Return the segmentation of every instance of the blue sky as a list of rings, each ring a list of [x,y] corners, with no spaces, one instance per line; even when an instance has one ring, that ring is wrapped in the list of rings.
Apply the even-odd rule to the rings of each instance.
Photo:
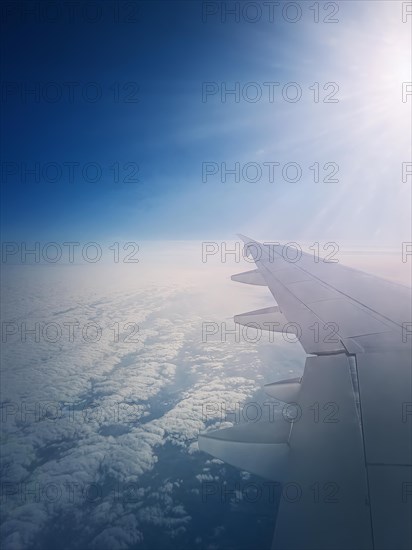
[[[338,23],[314,23],[309,2],[298,2],[303,15],[295,24],[281,17],[285,2],[280,3],[271,22],[265,10],[260,21],[253,24],[241,15],[238,22],[229,15],[224,23],[221,10],[202,21],[202,2],[160,2],[138,3],[137,22],[124,22],[126,2],[119,3],[122,22],[115,22],[106,2],[100,21],[91,23],[80,13],[72,21],[64,9],[55,22],[24,20],[18,12],[9,15],[9,22],[3,34],[3,85],[2,160],[18,170],[17,175],[2,175],[2,231],[6,240],[143,240],[232,238],[238,231],[275,239],[342,239],[396,245],[407,238],[410,230],[410,182],[401,182],[401,163],[410,159],[410,114],[412,101],[401,103],[401,82],[411,80],[408,59],[410,55],[410,25],[402,23],[401,2],[339,2]],[[280,178],[271,183],[264,177],[261,182],[221,180],[220,173],[202,182],[202,162],[239,164],[274,162],[299,164],[304,172],[300,181],[293,183]],[[230,89],[238,81],[241,90],[247,82],[255,82],[265,93],[259,102],[221,100],[222,82]],[[57,182],[22,180],[24,164],[32,168],[37,162],[41,168],[55,162],[63,171]],[[315,162],[339,165],[339,183],[313,182],[310,167]],[[51,81],[64,95],[56,102],[21,100],[21,88],[38,85],[41,93],[52,93]],[[298,82],[303,98],[297,102],[284,101],[279,91],[287,82]],[[81,176],[81,168],[95,162],[102,171],[99,181],[93,183]],[[338,83],[337,103],[323,103],[323,85],[328,82]],[[95,82],[103,96],[95,102],[85,101],[82,93],[89,82]],[[215,82],[219,92],[202,102],[202,83]],[[267,100],[265,82],[279,82],[273,103]],[[121,178],[133,173],[140,181],[114,182],[114,169],[119,166]],[[319,81],[321,101],[315,104],[310,86]],[[67,82],[76,82],[73,102],[69,97]],[[212,10],[237,4],[210,2]],[[76,171],[74,181],[69,182],[67,163]],[[320,18],[329,13],[324,2],[320,2]],[[122,100],[114,102],[116,82]],[[139,102],[124,102],[126,96]]]

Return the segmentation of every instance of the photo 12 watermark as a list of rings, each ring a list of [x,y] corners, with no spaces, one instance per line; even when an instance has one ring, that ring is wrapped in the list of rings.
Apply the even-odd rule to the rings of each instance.
[[[334,321],[324,322],[315,321],[305,326],[295,321],[290,322],[286,320],[282,321],[271,320],[269,314],[266,321],[263,313],[260,321],[243,321],[241,315],[234,318],[234,323],[207,321],[202,322],[202,343],[218,342],[223,343],[229,342],[238,344],[239,343],[255,344],[259,342],[270,343],[274,343],[277,339],[276,335],[280,335],[285,343],[296,343],[300,341],[305,332],[305,341],[308,341],[308,333],[313,337],[310,338],[313,343],[337,344],[340,342],[339,335],[339,325]]]
[[[13,344],[17,342],[43,343],[45,342],[53,344],[60,343],[95,343],[103,340],[115,343],[139,343],[139,325],[134,322],[126,322],[124,323],[114,322],[107,326],[103,326],[96,322],[88,322],[83,324],[76,320],[61,322],[33,322],[23,321],[19,323],[12,321],[2,321],[1,325],[2,331],[2,337],[1,339],[3,344]]]
[[[244,23],[256,24],[260,22],[276,24],[277,23],[286,23],[295,24],[301,22],[312,22],[316,24],[322,23],[329,24],[336,24],[340,22],[339,15],[341,7],[341,2],[279,1],[268,0],[262,1],[235,1],[228,0],[224,1],[206,1],[202,2],[202,22],[206,24],[219,22],[223,24]]]
[[[84,424],[99,423],[127,425],[136,426],[146,409],[146,405],[133,402],[122,401],[92,402],[79,401],[75,402],[48,400],[22,400],[20,401],[5,401],[1,403],[1,424],[8,424],[13,423],[20,426],[41,423],[53,423]]]
[[[328,400],[326,395],[321,402],[315,401],[309,405],[304,407],[296,402],[287,403],[277,400],[261,402],[254,401],[242,402],[210,401],[202,404],[202,419],[205,423],[212,420],[223,424],[230,422],[236,425],[248,423],[257,423],[263,420],[276,424],[285,422],[290,425],[300,422],[303,418],[316,424],[322,423],[327,424],[335,424],[340,422],[340,405],[336,401]]]
[[[94,480],[80,482],[67,480],[63,481],[34,481],[16,482],[1,481],[1,502],[6,505],[13,504],[18,506],[30,503],[61,504],[81,504],[85,503],[98,505],[105,501],[110,501],[114,503],[137,503],[142,502],[144,491],[140,485],[136,482],[123,483],[115,482],[102,484],[98,483]]]
[[[50,0],[6,0],[0,4],[0,16],[7,25],[18,24],[45,24],[49,25],[58,24],[89,24],[94,27],[101,23],[122,23],[135,24],[142,21],[142,7],[144,3],[134,0],[109,0],[100,2],[88,0]]]
[[[40,264],[64,264],[85,263],[94,264],[105,261],[116,263],[135,264],[139,263],[139,244],[131,241],[123,243],[118,242],[110,243],[100,243],[93,241],[82,243],[78,241],[70,241],[60,242],[52,241],[43,243],[39,241],[29,243],[24,241],[19,242],[12,241],[2,242],[2,264],[21,264],[25,265]]]
[[[47,81],[43,82],[37,81],[3,81],[0,86],[0,97],[2,103],[7,104],[14,102],[18,102],[23,105],[50,104],[54,104],[63,103],[72,105],[77,104],[95,104],[103,101],[116,104],[135,104],[139,103],[140,85],[137,81],[114,82],[110,83],[94,81]]]
[[[340,179],[336,177],[340,169],[338,164],[334,161],[329,161],[320,163],[316,161],[309,165],[305,166],[298,162],[292,161],[285,162],[273,161],[269,161],[257,162],[253,161],[245,162],[227,162],[203,161],[201,170],[203,183],[213,183],[217,182],[224,183],[230,182],[235,183],[297,183],[303,179],[306,182],[321,183],[339,183]]]
[[[25,162],[5,161],[0,163],[0,181],[5,184],[81,184],[113,183],[118,184],[141,183],[139,176],[140,167],[138,163],[134,161],[128,161],[124,162],[116,161],[105,164],[93,161],[89,162],[84,162],[69,160],[61,162],[52,161],[48,162]]]
[[[243,83],[239,81],[227,82],[208,81],[202,83],[201,98],[202,103],[214,103],[219,102],[224,104],[229,103],[251,103],[255,104],[261,102],[270,104],[279,103],[298,103],[303,100],[315,103],[334,104],[339,103],[338,93],[340,88],[338,83],[331,81],[324,83],[314,82],[309,85],[293,81],[284,83],[276,81],[267,81],[261,82],[251,81]]]
[[[203,263],[207,263],[210,258],[218,259],[221,263],[227,263],[228,260],[234,263],[246,262],[254,264],[255,262],[263,259],[270,263],[282,261],[288,264],[298,264],[299,262],[322,263],[339,263],[337,255],[340,249],[338,243],[334,242],[330,242],[322,243],[316,242],[304,247],[311,252],[306,254],[303,249],[303,245],[295,241],[291,241],[284,244],[274,241],[259,243],[255,241],[246,243],[239,241],[232,242],[223,241],[219,242],[213,241],[203,241],[201,244],[201,257]]]
[[[309,484],[302,484],[296,481],[288,481],[278,482],[269,480],[260,482],[252,481],[233,482],[207,481],[202,481],[202,485],[200,494],[202,503],[232,503],[241,502],[254,504],[258,502],[264,502],[268,504],[273,504],[280,501],[285,501],[289,503],[300,503],[303,499],[314,503],[335,504],[339,503],[340,491],[340,485],[333,481],[314,481]]]

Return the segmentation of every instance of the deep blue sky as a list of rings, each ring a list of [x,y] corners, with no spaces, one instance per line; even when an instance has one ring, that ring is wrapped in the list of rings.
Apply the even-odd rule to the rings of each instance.
[[[359,130],[359,117],[372,102],[354,76],[375,60],[374,40],[382,41],[382,31],[398,34],[404,30],[398,11],[393,8],[393,30],[387,17],[381,29],[374,24],[382,19],[375,11],[387,3],[366,2],[362,9],[351,3],[340,3],[339,24],[314,23],[308,2],[299,2],[303,17],[295,24],[281,18],[282,2],[272,23],[266,11],[260,22],[252,23],[241,17],[238,23],[230,15],[224,24],[219,13],[202,22],[202,2],[168,2],[138,3],[137,21],[125,22],[131,3],[102,2],[101,20],[91,23],[79,12],[73,19],[63,6],[56,21],[37,20],[18,11],[9,13],[3,32],[2,162],[17,163],[19,174],[2,178],[2,218],[4,238],[53,240],[207,238],[232,235],[238,231],[270,231],[275,239],[283,229],[287,238],[303,237],[318,216],[322,217],[312,234],[337,219],[335,209],[341,197],[350,195],[355,165],[369,206],[371,221],[382,208],[382,195],[373,191],[367,182],[377,182],[364,157],[353,163],[358,144],[367,144],[367,135],[376,136],[377,130],[368,123],[376,118],[376,111],[367,112]],[[336,187],[321,188],[307,181],[309,173],[298,184],[258,182],[222,183],[218,177],[202,183],[201,170],[202,161],[233,162],[295,161],[310,167],[315,160],[340,162],[340,178],[348,177]],[[204,81],[235,83],[278,81],[282,83],[297,81],[305,91],[301,102],[293,104],[284,101],[249,103],[220,102],[219,95],[203,104],[201,92]],[[55,183],[22,179],[23,166],[56,162],[65,172]],[[340,104],[314,104],[308,87],[315,82],[340,82]],[[10,82],[29,89],[37,83],[43,93],[52,81],[63,91],[62,100],[52,103],[29,96],[26,103]],[[139,182],[115,183],[109,167],[116,163],[137,163]],[[115,103],[112,89],[116,82],[121,86],[128,82],[138,83],[137,102],[123,102],[129,90],[120,90],[120,101]],[[80,175],[81,166],[94,161],[102,168],[101,181],[90,183]],[[88,82],[97,82],[103,97],[94,103],[83,100],[82,91]],[[399,172],[397,157],[384,162],[391,170],[386,180]],[[77,163],[75,182],[68,181],[68,169],[62,163]],[[366,54],[358,39],[366,34],[371,49]],[[77,82],[71,103],[66,82]],[[111,6],[119,7],[121,22],[114,22]],[[267,223],[260,227],[258,213],[262,210]],[[131,168],[119,171],[122,179]],[[358,230],[366,224],[361,216]],[[368,4],[377,4],[368,14]],[[354,96],[364,103],[354,105]],[[348,123],[348,111],[354,120]],[[383,176],[380,165],[376,173]]]

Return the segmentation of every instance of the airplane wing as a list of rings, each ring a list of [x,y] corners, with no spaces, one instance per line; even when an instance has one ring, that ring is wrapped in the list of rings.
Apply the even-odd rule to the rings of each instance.
[[[412,546],[412,310],[411,289],[332,262],[318,261],[311,255],[288,250],[280,244],[260,243],[242,236],[247,252],[253,259],[257,269],[233,276],[233,280],[268,287],[276,302],[276,306],[235,316],[236,323],[282,333],[289,338],[297,338],[308,355],[302,377],[279,381],[266,386],[268,395],[289,404],[292,416],[265,423],[248,423],[199,435],[199,448],[233,465],[283,484],[273,541],[273,550],[409,550]]]

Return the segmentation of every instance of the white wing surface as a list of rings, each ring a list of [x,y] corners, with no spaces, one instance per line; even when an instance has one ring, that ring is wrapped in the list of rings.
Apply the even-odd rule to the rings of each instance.
[[[233,280],[254,285],[267,285],[276,302],[277,306],[238,315],[234,319],[239,324],[295,335],[308,355],[302,379],[280,380],[264,387],[271,397],[291,404],[294,422],[287,418],[263,424],[253,423],[199,435],[199,448],[229,463],[269,479],[279,481],[283,485],[272,548],[279,550],[408,550],[412,547],[412,310],[411,289],[332,262],[326,262],[276,243],[260,243],[243,236],[246,250],[256,264],[256,270],[233,276]]]

